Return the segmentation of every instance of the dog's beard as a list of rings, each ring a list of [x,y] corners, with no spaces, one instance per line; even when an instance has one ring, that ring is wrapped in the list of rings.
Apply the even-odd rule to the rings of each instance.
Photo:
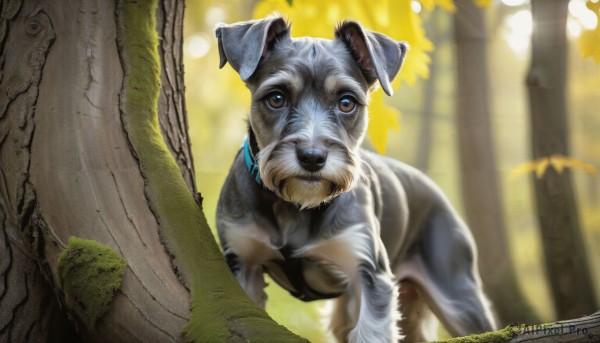
[[[332,182],[322,179],[318,181],[308,181],[294,177],[290,177],[282,180],[279,186],[279,192],[282,198],[287,201],[298,205],[301,209],[317,207],[322,203],[330,201],[337,193],[331,189],[337,187]]]
[[[329,150],[327,161],[324,168],[315,173],[311,173],[303,169],[298,163],[293,142],[271,143],[260,151],[257,158],[263,185],[284,200],[295,204],[302,209],[313,208],[330,201],[338,195],[351,189],[359,178],[360,169],[358,165],[359,158],[357,154],[348,149],[342,149],[338,147]]]

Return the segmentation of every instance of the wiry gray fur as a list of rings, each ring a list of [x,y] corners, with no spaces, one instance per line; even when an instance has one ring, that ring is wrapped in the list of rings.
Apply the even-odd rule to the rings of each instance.
[[[246,167],[243,154],[238,154],[222,190],[217,213],[217,229],[230,267],[249,296],[262,307],[265,303],[263,272],[269,273],[276,282],[302,300],[337,297],[330,328],[338,341],[363,342],[395,342],[406,336],[405,341],[433,340],[436,335],[435,315],[453,336],[494,330],[494,321],[482,291],[476,265],[476,250],[470,233],[437,186],[419,171],[399,162],[360,149],[367,127],[369,94],[378,82],[389,95],[392,91],[390,85],[399,70],[407,47],[383,35],[365,30],[356,22],[345,22],[336,27],[336,39],[290,38],[288,24],[281,18],[273,18],[221,26],[217,30],[222,66],[228,61],[239,73],[253,95],[249,125],[250,146],[258,162],[262,184],[256,183]],[[276,109],[267,103],[274,93],[285,97],[285,105]],[[352,111],[345,113],[340,100],[348,95],[357,105]]]

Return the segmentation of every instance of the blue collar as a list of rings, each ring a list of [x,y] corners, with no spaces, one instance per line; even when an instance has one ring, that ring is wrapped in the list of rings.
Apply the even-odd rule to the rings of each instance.
[[[261,178],[260,179],[259,167],[252,155],[249,144],[249,140],[247,137],[244,141],[243,148],[244,158],[246,166],[250,174],[259,185],[263,185]]]

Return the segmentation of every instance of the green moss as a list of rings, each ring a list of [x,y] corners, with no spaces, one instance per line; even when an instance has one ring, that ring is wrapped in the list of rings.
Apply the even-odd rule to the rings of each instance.
[[[436,342],[438,343],[500,343],[509,342],[517,333],[520,327],[513,326],[509,326],[501,330],[480,334],[472,335],[461,337],[456,337]]]
[[[146,193],[152,208],[158,220],[160,233],[169,250],[175,257],[174,262],[184,277],[191,293],[192,303],[190,319],[184,331],[186,340],[203,342],[234,340],[241,337],[259,340],[266,335],[277,337],[279,342],[303,340],[277,324],[263,311],[257,308],[247,297],[229,270],[213,237],[203,212],[196,203],[186,184],[174,159],[166,147],[159,128],[157,108],[160,85],[160,69],[156,31],[156,0],[120,0],[118,4],[119,10],[117,41],[124,71],[124,79],[120,106],[121,116],[131,144],[136,153],[146,185]]]
[[[124,259],[108,248],[93,240],[86,240],[75,237],[70,237],[67,247],[58,255],[58,275],[67,301],[83,315],[90,325],[94,325],[99,318],[106,313],[116,290],[120,288],[126,264]]]

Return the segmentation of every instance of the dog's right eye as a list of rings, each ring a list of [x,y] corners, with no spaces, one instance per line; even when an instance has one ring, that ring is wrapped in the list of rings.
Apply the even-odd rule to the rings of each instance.
[[[286,104],[286,100],[285,95],[281,92],[278,91],[270,93],[266,98],[266,101],[269,107],[273,108],[274,109],[279,109],[285,106]]]
[[[339,100],[338,105],[339,110],[343,112],[344,113],[350,113],[355,109],[356,105],[356,101],[353,97],[349,96],[344,96]]]

